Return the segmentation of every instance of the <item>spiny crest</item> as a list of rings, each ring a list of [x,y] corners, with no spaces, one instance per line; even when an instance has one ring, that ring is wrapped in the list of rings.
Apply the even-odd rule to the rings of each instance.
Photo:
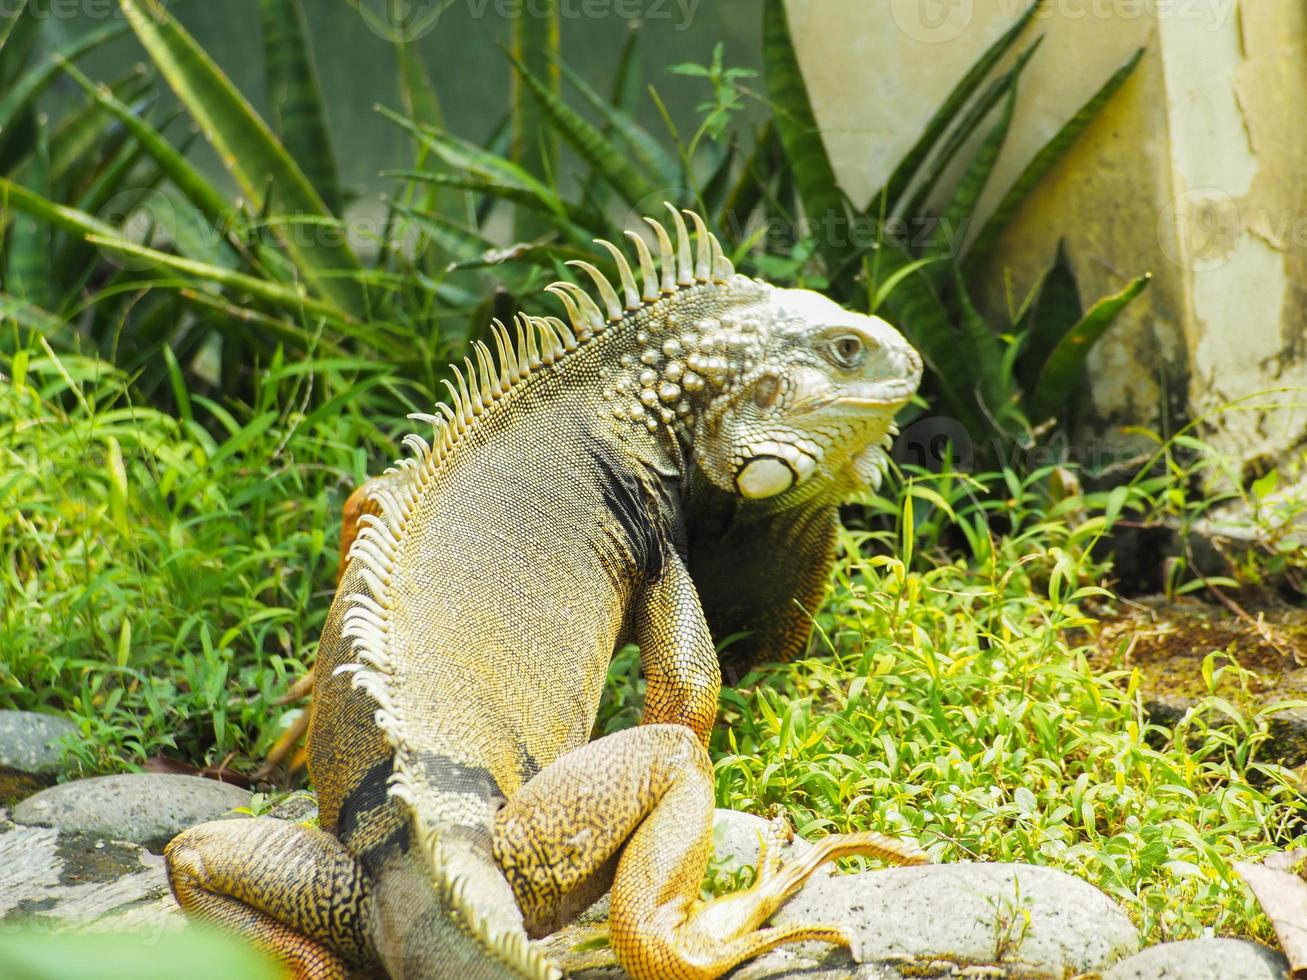
[[[357,560],[367,591],[349,594],[341,634],[351,645],[355,662],[342,664],[335,673],[352,673],[354,686],[367,692],[377,704],[374,720],[394,752],[390,794],[416,809],[422,776],[406,736],[405,719],[391,689],[394,661],[390,647],[390,592],[396,550],[416,493],[416,479],[397,489],[383,488],[373,494],[382,511],[382,516],[364,515],[360,520],[361,530],[350,550],[351,561]],[[425,850],[435,887],[449,913],[462,930],[485,950],[488,955],[527,980],[560,980],[562,973],[521,931],[492,921],[478,909],[475,895],[470,893],[467,880],[451,872],[437,830],[423,824],[420,813],[415,813],[420,846]],[[412,435],[404,441],[421,457],[430,458],[430,449],[422,438]],[[410,457],[402,466],[420,465]]]
[[[527,980],[561,980],[563,973],[520,929],[508,928],[491,920],[478,909],[475,895],[471,894],[467,878],[445,877],[436,883],[444,906],[451,912],[462,929],[485,948],[491,956]],[[421,846],[426,848],[430,868],[448,867],[439,835],[425,828],[420,834]]]
[[[660,276],[652,253],[641,236],[631,231],[625,233],[634,243],[642,281],[639,286],[626,255],[613,243],[598,238],[595,242],[612,254],[618,273],[620,293],[602,272],[589,262],[574,260],[567,264],[582,270],[593,280],[603,305],[603,313],[596,307],[585,311],[572,301],[580,290],[568,283],[557,283],[545,288],[561,297],[579,337],[588,331],[600,331],[605,326],[604,315],[609,323],[619,321],[627,314],[687,287],[709,283],[724,284],[735,274],[734,266],[725,255],[716,236],[709,232],[703,218],[695,212],[684,211],[693,224],[697,247],[692,258],[691,237],[681,212],[667,203],[676,233],[675,247],[665,227],[651,216],[643,218],[653,229],[659,252]]]

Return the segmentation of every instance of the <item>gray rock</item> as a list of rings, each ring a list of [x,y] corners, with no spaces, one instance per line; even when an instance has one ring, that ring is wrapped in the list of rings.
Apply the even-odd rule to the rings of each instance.
[[[162,858],[134,844],[0,821],[0,933],[21,926],[53,931],[66,929],[143,930],[149,932],[179,928],[184,919],[168,891]]]
[[[22,711],[2,710],[0,714],[0,768],[33,775],[54,776],[59,773],[62,750],[58,744],[63,737],[77,732],[76,725],[64,718],[52,715]]]
[[[827,945],[803,944],[769,954],[740,969],[734,976],[742,980],[773,980],[807,970],[803,975],[876,979],[904,976],[957,975],[1008,977],[1059,976],[1100,971],[1138,950],[1140,937],[1127,916],[1103,893],[1079,879],[1053,869],[1011,864],[957,864],[882,870],[813,880],[774,916],[773,925],[810,922],[843,925],[857,938],[864,963],[855,969],[843,951]]]
[[[1103,974],[1103,980],[1283,980],[1287,975],[1288,963],[1281,954],[1257,943],[1237,939],[1223,938],[1172,942],[1151,947],[1122,961]]]
[[[62,749],[59,744],[63,737],[77,730],[72,723],[61,717],[31,712],[0,710],[0,803],[14,803],[51,784],[61,768]]]
[[[143,773],[99,777],[61,784],[42,791],[22,801],[13,809],[13,819],[20,824],[51,827],[68,832],[140,844],[159,854],[172,837],[189,826],[227,814],[236,807],[247,806],[251,797],[247,791],[211,780],[186,775]]]

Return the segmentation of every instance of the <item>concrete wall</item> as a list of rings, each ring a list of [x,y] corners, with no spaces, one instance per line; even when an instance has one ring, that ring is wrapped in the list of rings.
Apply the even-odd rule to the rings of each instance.
[[[1162,429],[1240,398],[1284,386],[1307,386],[1307,12],[1299,0],[1048,0],[1020,46],[1043,34],[1045,42],[1024,76],[1011,135],[978,216],[981,222],[1034,153],[1137,47],[1148,51],[1133,78],[1018,215],[981,283],[984,306],[999,311],[1030,289],[1063,237],[1086,300],[1113,291],[1144,270],[1155,273],[1152,286],[1104,340],[1093,358],[1088,430],[1110,444],[1129,441],[1121,426],[1135,423]],[[972,63],[1026,8],[1025,0],[788,0],[791,21],[820,126],[842,184],[857,203],[864,203],[918,136],[934,108]],[[1264,410],[1221,412],[1204,431],[1218,446],[1260,466],[1296,448],[1307,438],[1306,391],[1259,397]]]

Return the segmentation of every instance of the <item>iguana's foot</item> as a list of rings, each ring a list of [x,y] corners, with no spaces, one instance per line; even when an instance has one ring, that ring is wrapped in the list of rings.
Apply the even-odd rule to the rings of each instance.
[[[827,838],[784,866],[778,851],[792,833],[783,819],[771,822],[759,858],[757,879],[753,887],[695,908],[702,878],[712,852],[713,772],[707,753],[697,736],[686,726],[654,723],[607,736],[564,755],[532,778],[496,815],[493,856],[512,887],[530,935],[541,936],[567,922],[599,896],[612,876],[611,941],[617,960],[635,980],[711,980],[745,960],[787,942],[813,939],[851,946],[851,938],[841,927],[808,924],[761,929],[762,925],[824,862],[849,855],[872,855],[900,863],[924,863],[925,854],[872,832]]]
[[[832,836],[817,843],[802,855],[782,865],[779,849],[794,836],[787,821],[782,817],[772,820],[759,852],[756,881],[749,888],[716,898],[695,911],[675,932],[671,945],[684,960],[675,976],[704,980],[720,975],[738,964],[786,943],[801,941],[821,941],[846,946],[858,957],[854,937],[840,926],[806,923],[764,928],[763,924],[825,863],[844,857],[859,855],[877,857],[894,864],[913,865],[928,863],[928,855],[914,846],[871,832]]]

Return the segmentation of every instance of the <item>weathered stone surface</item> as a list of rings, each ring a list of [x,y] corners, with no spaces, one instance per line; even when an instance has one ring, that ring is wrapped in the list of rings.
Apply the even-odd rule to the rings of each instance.
[[[764,956],[734,974],[741,980],[775,980],[805,969],[818,976],[876,978],[904,976],[957,975],[1017,977],[1059,976],[1102,970],[1139,949],[1139,934],[1127,916],[1104,894],[1081,880],[1052,869],[1012,864],[957,864],[883,870],[812,881],[772,918],[775,925],[815,922],[845,925],[858,939],[864,964],[855,969],[842,952],[829,946],[804,944]]]
[[[1254,942],[1227,938],[1223,939],[1206,939],[1167,943],[1149,948],[1122,961],[1103,974],[1103,980],[1281,980],[1287,975],[1288,963],[1281,954]]]
[[[180,927],[183,917],[168,892],[162,858],[139,846],[56,829],[16,825],[0,816],[0,930],[19,925],[54,930],[73,928],[161,930]]]
[[[21,802],[12,810],[15,822],[140,844],[158,853],[176,833],[190,826],[225,815],[237,807],[249,805],[249,793],[237,787],[202,778],[170,774],[144,773],[98,777],[53,786]]]
[[[0,714],[0,767],[30,774],[52,776],[58,773],[62,751],[57,744],[62,738],[75,732],[76,728],[73,723],[61,717],[33,712],[2,710]]]
[[[76,731],[75,725],[59,716],[31,712],[0,710],[0,803],[13,803],[52,783],[59,770],[62,751],[58,744],[63,737]]]

